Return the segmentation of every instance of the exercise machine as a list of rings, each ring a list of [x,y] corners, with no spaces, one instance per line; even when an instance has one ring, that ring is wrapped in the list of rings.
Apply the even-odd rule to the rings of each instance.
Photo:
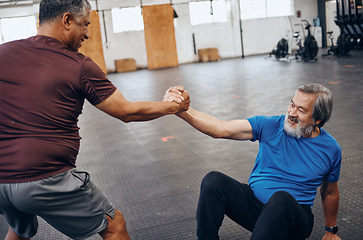
[[[335,22],[337,26],[338,26],[340,30],[340,34],[337,40],[336,46],[334,45],[333,36],[333,32],[327,32],[328,35],[331,41],[331,46],[328,50],[327,54],[323,54],[322,56],[334,55],[335,56],[350,56],[349,53],[352,48],[362,43],[363,43],[362,36],[362,31],[359,30],[360,26],[358,26],[357,22],[352,20],[357,18],[359,12],[356,12],[354,19],[353,19],[351,9],[352,5],[354,5],[357,10],[357,1],[354,2],[354,4],[349,0],[349,13],[347,16],[345,13],[345,0],[336,0],[336,17]]]
[[[287,40],[284,38],[283,38],[279,40],[277,44],[276,49],[273,50],[269,55],[271,58],[271,55],[275,55],[276,59],[285,58],[289,55],[288,50],[289,52],[289,48]]]
[[[307,30],[307,34],[305,38],[305,33],[304,28],[302,29],[304,34],[305,39],[304,41],[304,45],[302,45],[302,41],[299,32],[295,32],[293,37],[296,39],[296,44],[297,42],[298,49],[295,54],[295,59],[297,59],[301,58],[303,61],[308,62],[313,61],[317,61],[316,54],[317,56],[318,50],[318,45],[316,40],[313,35],[312,35],[310,30],[311,26],[309,22],[306,20],[300,20],[306,24],[305,29]]]
[[[350,54],[348,54],[351,49],[350,39],[348,35],[344,34],[344,33],[339,36],[337,41],[337,45],[334,45],[334,42],[333,31],[327,32],[328,35],[330,40],[331,40],[331,46],[328,50],[327,54],[326,54],[321,55],[324,57],[329,55],[340,56],[350,56]]]
[[[349,37],[351,48],[358,47],[363,47],[363,34],[362,15],[358,12],[362,7],[362,0],[348,0],[348,2],[345,0],[336,0],[337,15],[335,21],[336,25],[340,28],[340,33],[341,35],[345,34]],[[348,37],[343,36],[345,40]],[[353,14],[352,8],[355,12]],[[346,8],[348,9],[346,14]],[[349,45],[346,42],[345,45]]]

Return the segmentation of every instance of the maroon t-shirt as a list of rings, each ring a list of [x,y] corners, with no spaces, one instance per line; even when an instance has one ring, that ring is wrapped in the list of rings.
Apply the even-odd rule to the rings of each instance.
[[[36,36],[30,38],[0,45],[0,183],[24,182],[42,179],[56,174],[74,167],[79,148],[80,137],[77,124],[85,99],[95,106],[110,96],[117,88],[110,82],[100,68],[90,59],[79,53],[73,51],[65,46],[58,40],[44,36]]]

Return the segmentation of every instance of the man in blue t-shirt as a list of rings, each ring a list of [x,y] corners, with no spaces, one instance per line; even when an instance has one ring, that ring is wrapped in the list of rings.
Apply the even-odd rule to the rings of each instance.
[[[288,239],[296,240],[309,238],[313,227],[314,219],[311,208],[317,192],[317,187],[321,186],[322,203],[325,219],[325,233],[323,240],[341,239],[337,236],[337,217],[339,201],[338,183],[341,163],[341,148],[333,137],[322,128],[329,119],[332,112],[332,94],[327,88],[319,84],[308,84],[298,88],[288,108],[287,115],[269,117],[263,116],[257,116],[243,120],[223,121],[190,108],[188,111],[176,114],[198,130],[214,138],[227,138],[225,139],[259,141],[259,151],[248,184],[243,184],[221,173],[215,171],[208,173],[202,181],[197,212],[197,231],[198,239],[219,239],[218,232],[225,214],[252,233],[251,239],[257,240]]]

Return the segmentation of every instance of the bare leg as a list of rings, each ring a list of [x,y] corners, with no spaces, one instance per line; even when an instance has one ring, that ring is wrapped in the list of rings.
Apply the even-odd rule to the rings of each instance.
[[[126,223],[124,218],[122,214],[119,210],[116,209],[115,215],[113,219],[110,217],[106,215],[108,221],[108,225],[103,231],[99,233],[102,238],[108,240],[130,240],[130,238],[126,228]]]
[[[7,234],[5,238],[5,240],[28,240],[31,238],[26,238],[20,237],[9,227],[8,233]]]

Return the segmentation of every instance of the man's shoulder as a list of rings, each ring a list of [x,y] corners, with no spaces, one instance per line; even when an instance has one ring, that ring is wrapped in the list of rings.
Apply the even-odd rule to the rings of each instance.
[[[17,40],[6,42],[2,44],[0,44],[0,50],[8,50],[15,47],[20,46],[24,44],[25,44],[26,40],[27,39],[19,39],[21,40]]]
[[[278,135],[283,131],[283,127],[284,115],[276,116],[272,116],[258,115],[248,119],[251,125],[253,132],[254,136],[254,140],[265,141],[274,137]]]
[[[256,116],[249,118],[248,119],[248,120],[253,121],[255,121],[263,123],[276,124],[280,124],[282,120],[283,122],[285,117],[284,115],[275,115],[271,116],[261,115],[256,115]]]
[[[51,52],[58,53],[69,58],[74,59],[72,60],[82,61],[87,57],[82,54],[74,51],[69,48],[62,43],[57,39],[48,36],[40,35],[35,35],[37,36],[30,37],[26,39],[24,39],[24,44],[27,44],[32,47],[39,50],[47,50]]]
[[[319,136],[325,140],[323,141],[329,143],[329,144],[333,146],[331,147],[336,147],[340,149],[340,146],[337,140],[329,133],[325,130],[321,128],[320,130],[321,132]]]

